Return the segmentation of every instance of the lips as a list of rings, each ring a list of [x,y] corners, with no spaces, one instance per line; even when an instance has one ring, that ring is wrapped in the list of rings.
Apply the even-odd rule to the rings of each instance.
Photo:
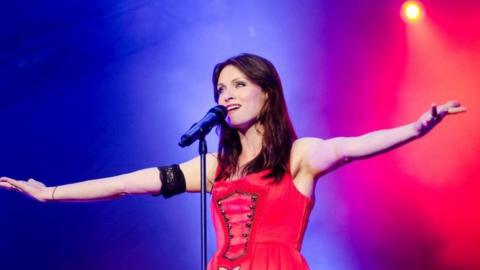
[[[241,107],[241,105],[237,104],[230,104],[226,106],[226,107],[229,112],[237,109]]]

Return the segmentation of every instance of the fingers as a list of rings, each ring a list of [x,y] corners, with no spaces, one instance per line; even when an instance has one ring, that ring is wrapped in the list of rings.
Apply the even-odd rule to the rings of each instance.
[[[21,190],[14,185],[11,184],[7,182],[0,182],[0,188],[4,188],[8,190],[21,191]]]
[[[454,114],[466,112],[468,110],[464,107],[460,107],[456,108],[449,108],[448,111],[449,114]]]
[[[465,112],[467,111],[467,109],[464,105],[463,107],[459,101],[452,100],[454,101],[449,101],[442,105],[438,106],[437,107],[437,113],[442,117],[447,114],[455,114]],[[433,110],[432,112],[432,117],[433,115]]]
[[[25,186],[25,182],[19,181],[16,180],[8,177],[1,177],[0,179],[0,183],[2,183],[2,187],[4,186],[11,190],[13,189],[17,191],[23,191]]]
[[[442,107],[448,110],[450,108],[459,108],[457,107],[466,108],[464,107],[463,107],[459,101],[449,101],[442,105]]]
[[[449,101],[442,105],[442,106],[447,107],[457,107],[461,106],[461,103],[460,102],[455,100],[450,100],[452,101]]]
[[[36,190],[41,189],[46,187],[46,185],[41,182],[36,180],[32,178],[28,179],[28,181],[22,181],[7,177],[0,177],[0,187],[3,187],[9,189],[15,189],[18,191],[30,193],[33,190],[31,189]]]
[[[460,102],[453,100],[445,103],[441,105],[432,104],[430,110],[424,113],[417,121],[415,125],[415,129],[417,130],[418,134],[423,135],[427,133],[439,123],[440,123],[445,116],[449,114],[455,114],[465,112],[466,108],[462,106]]]
[[[18,182],[16,180],[8,177],[1,177],[0,179],[0,183],[7,183],[11,185],[13,185],[16,183],[14,182]]]
[[[0,177],[0,187],[3,188],[10,189],[14,187],[9,183],[4,180],[7,177]]]
[[[10,189],[14,188],[14,186],[6,182],[0,182],[0,187],[3,188]]]
[[[0,182],[10,180],[15,180],[15,179],[4,176],[2,177],[0,177]]]

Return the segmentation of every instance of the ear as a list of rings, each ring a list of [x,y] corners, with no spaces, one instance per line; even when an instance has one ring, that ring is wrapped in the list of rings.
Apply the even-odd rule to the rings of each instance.
[[[266,102],[269,98],[269,95],[267,91],[263,89],[262,88],[263,95],[264,93],[265,100]]]

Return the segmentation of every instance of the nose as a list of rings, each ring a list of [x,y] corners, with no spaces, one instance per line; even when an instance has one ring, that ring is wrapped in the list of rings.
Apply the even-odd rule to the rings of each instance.
[[[230,101],[234,99],[233,93],[232,95],[231,91],[225,91],[223,97],[222,97],[225,103],[228,103],[226,102]]]

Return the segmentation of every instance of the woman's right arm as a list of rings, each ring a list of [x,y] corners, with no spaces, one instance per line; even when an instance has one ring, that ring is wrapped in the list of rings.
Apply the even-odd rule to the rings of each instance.
[[[47,187],[42,183],[33,179],[26,181],[16,180],[11,178],[5,177],[0,178],[0,186],[9,189],[18,191],[35,199],[42,202],[51,201],[93,201],[111,199],[117,198],[132,193],[137,194],[158,192],[160,185],[158,169],[154,168],[149,168],[111,177],[90,180],[69,184],[53,187]]]
[[[7,177],[0,177],[0,187],[21,192],[41,202],[53,201],[70,201],[74,202],[85,201],[94,201],[112,199],[132,194],[158,194],[161,188],[160,174],[158,168],[153,167],[120,175],[104,178],[90,180],[69,184],[53,187],[47,187],[42,183],[33,179],[26,181],[17,180]],[[196,192],[200,190],[199,163],[199,156],[186,162],[179,164],[181,170],[185,177],[186,187],[187,191],[192,192]],[[210,189],[216,166],[216,159],[214,153],[207,155],[207,190]]]

